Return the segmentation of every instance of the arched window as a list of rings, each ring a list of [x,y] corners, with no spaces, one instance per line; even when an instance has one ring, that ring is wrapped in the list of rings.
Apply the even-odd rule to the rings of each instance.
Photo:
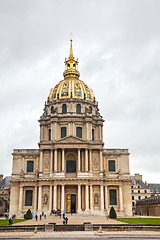
[[[81,106],[82,105],[78,104],[76,106],[76,113],[79,114],[81,113]]]
[[[67,108],[66,104],[63,104],[62,107],[62,113],[67,113]]]
[[[64,138],[66,135],[66,131],[67,133],[66,128],[67,127],[62,127],[61,130],[61,138]]]
[[[81,127],[77,127],[76,130],[76,136],[80,138],[82,138],[82,128]]]
[[[114,172],[115,172],[115,161],[114,160],[110,160],[109,162],[108,160],[108,170]]]
[[[89,113],[92,113],[92,107],[90,105],[89,109]]]
[[[52,105],[51,109],[51,113],[54,113],[54,107]]]
[[[115,189],[111,189],[110,191],[109,189],[109,193],[110,205],[117,205],[117,193]]]
[[[31,190],[26,190],[25,195],[25,206],[32,206],[32,199],[33,191]]]

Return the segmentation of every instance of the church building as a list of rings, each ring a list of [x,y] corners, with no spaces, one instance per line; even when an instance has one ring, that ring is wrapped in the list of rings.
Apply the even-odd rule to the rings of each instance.
[[[39,149],[14,149],[12,154],[13,156],[13,162],[11,183],[10,214],[15,214],[19,217],[23,217],[29,208],[35,214],[40,214],[43,210],[47,215],[54,209],[64,211],[67,213],[104,214],[108,213],[113,205],[118,216],[132,216],[131,195],[131,184],[129,166],[129,154],[128,149],[108,149],[104,148],[103,135],[103,119],[99,112],[98,105],[94,95],[92,89],[83,82],[80,78],[80,74],[78,70],[78,60],[73,57],[72,38],[70,41],[70,54],[68,59],[65,58],[65,70],[63,74],[64,78],[51,89],[45,105],[43,113],[39,120],[40,128],[40,140],[38,144]]]

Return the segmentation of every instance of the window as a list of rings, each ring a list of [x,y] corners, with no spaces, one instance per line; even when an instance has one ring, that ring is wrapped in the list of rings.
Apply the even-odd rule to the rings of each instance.
[[[139,201],[141,198],[139,195],[138,197]]]
[[[63,104],[62,107],[62,113],[67,113],[67,108],[66,104]]]
[[[140,188],[140,186],[137,187]]]
[[[92,141],[94,141],[94,129],[92,129]]]
[[[32,206],[32,199],[33,191],[31,190],[26,190],[25,195],[25,206]]]
[[[54,113],[54,107],[52,105],[51,109],[51,113]]]
[[[51,129],[49,129],[49,141],[51,141]]]
[[[72,160],[67,160],[66,167],[66,173],[76,173],[76,161]]]
[[[138,190],[138,193],[140,193],[140,190]]]
[[[34,166],[34,161],[27,161],[27,172],[33,172]]]
[[[92,113],[92,107],[90,105],[89,109],[89,113]]]
[[[77,127],[76,130],[76,136],[80,138],[82,138],[82,128],[81,127]]]
[[[82,105],[78,104],[76,106],[76,113],[79,114],[81,113],[81,106]]]
[[[134,200],[134,196],[132,196],[132,200]]]
[[[64,138],[66,135],[66,127],[62,127],[61,130],[61,138]]]
[[[144,190],[144,193],[147,193],[147,190]]]
[[[114,172],[115,172],[115,161],[111,160],[109,161],[108,162],[108,170]]]
[[[133,188],[133,186],[130,187]]]
[[[117,195],[116,190],[112,189],[113,190],[109,190],[110,204],[111,205],[117,205]]]
[[[132,206],[134,206],[134,202],[132,202]]]
[[[134,190],[132,190],[132,193],[134,193]]]

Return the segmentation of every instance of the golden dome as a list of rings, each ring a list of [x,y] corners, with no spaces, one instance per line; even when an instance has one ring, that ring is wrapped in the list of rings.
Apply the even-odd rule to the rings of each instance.
[[[72,78],[70,79],[65,79],[59,82],[55,87],[51,89],[49,96],[49,100],[50,102],[58,99],[68,99],[72,98],[77,99],[85,99],[94,102],[94,97],[92,89],[91,89],[81,80]]]
[[[68,60],[65,57],[65,70],[63,74],[64,76],[64,80],[60,81],[55,87],[51,89],[49,96],[49,102],[51,102],[58,99],[68,99],[72,98],[77,99],[81,99],[88,100],[94,102],[95,98],[93,94],[93,91],[81,80],[79,80],[80,73],[78,71],[78,59],[76,60],[74,59],[73,52],[72,44],[72,40],[71,38],[70,49],[70,54]]]

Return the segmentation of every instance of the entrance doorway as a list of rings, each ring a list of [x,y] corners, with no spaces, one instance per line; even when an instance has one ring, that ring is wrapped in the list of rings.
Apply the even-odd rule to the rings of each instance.
[[[72,213],[76,213],[76,195],[68,195],[67,198],[67,213],[71,213],[72,211]]]
[[[76,195],[71,195],[71,211],[72,213],[76,213]]]

